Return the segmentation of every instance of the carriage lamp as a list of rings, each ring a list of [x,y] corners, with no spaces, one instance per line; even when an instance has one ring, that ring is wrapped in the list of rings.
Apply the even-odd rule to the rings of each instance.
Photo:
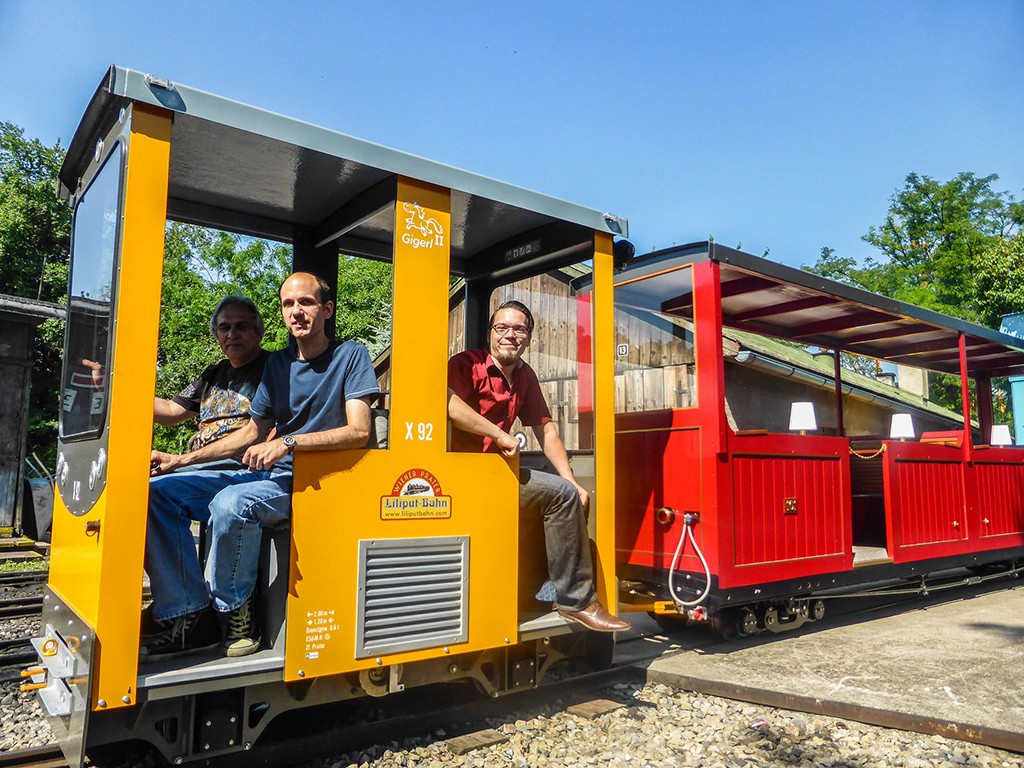
[[[995,446],[1010,446],[1014,444],[1012,439],[1009,426],[1004,424],[992,425],[990,445]]]
[[[914,439],[915,433],[911,414],[901,413],[892,414],[890,430],[890,438],[903,441],[909,438]]]
[[[817,430],[817,426],[813,403],[809,402],[794,402],[791,406],[791,411],[789,425],[789,431],[798,431],[802,434],[806,434],[807,431],[813,431]]]

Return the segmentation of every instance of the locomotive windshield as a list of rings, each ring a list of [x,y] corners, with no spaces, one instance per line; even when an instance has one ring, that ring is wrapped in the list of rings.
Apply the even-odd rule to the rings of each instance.
[[[91,438],[99,434],[105,422],[110,349],[109,334],[113,304],[113,274],[120,217],[122,146],[118,143],[110,153],[103,166],[78,203],[74,219],[66,335],[60,435],[63,440]]]

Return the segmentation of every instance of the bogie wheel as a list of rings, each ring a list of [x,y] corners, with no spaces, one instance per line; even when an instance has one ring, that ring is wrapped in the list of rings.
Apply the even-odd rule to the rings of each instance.
[[[821,620],[824,616],[826,611],[825,602],[819,599],[814,601],[811,605],[811,615],[815,621]]]
[[[684,629],[688,623],[688,619],[685,614],[661,614],[652,612],[648,612],[648,614],[662,630],[668,633],[678,632]]]
[[[752,635],[758,631],[758,624],[756,615],[753,610],[746,608],[739,611],[737,619],[737,631],[740,636],[745,637]]]

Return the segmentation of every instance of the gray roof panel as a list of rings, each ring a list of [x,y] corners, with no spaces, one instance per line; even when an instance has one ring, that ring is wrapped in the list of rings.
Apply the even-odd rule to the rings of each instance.
[[[629,234],[626,220],[370,142],[114,65],[101,82],[72,141],[60,177],[66,193],[73,191],[92,157],[95,141],[113,123],[119,110],[131,103],[145,103],[174,111],[168,217],[289,241],[294,227],[313,227],[390,176],[399,175],[452,189],[452,239],[454,259],[469,257],[491,246],[554,222],[625,237]],[[392,223],[380,218],[361,225],[352,242],[390,243]]]

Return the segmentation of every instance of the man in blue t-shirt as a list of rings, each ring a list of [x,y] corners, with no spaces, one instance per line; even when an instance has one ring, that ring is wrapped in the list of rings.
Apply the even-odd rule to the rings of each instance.
[[[335,311],[328,284],[310,273],[294,273],[280,287],[282,317],[296,345],[271,354],[249,409],[250,420],[244,427],[197,450],[158,463],[153,470],[154,476],[179,467],[240,455],[244,470],[202,470],[164,475],[151,482],[145,563],[153,595],[152,634],[144,637],[140,653],[143,659],[163,658],[213,647],[222,641],[217,613],[227,617],[228,630],[222,646],[228,656],[244,656],[259,649],[260,637],[253,604],[262,526],[273,526],[290,518],[293,452],[365,447],[370,433],[370,403],[379,391],[367,349],[356,342],[335,342],[325,334],[325,324]],[[208,589],[195,551],[190,526],[191,520],[208,521],[211,540]]]

